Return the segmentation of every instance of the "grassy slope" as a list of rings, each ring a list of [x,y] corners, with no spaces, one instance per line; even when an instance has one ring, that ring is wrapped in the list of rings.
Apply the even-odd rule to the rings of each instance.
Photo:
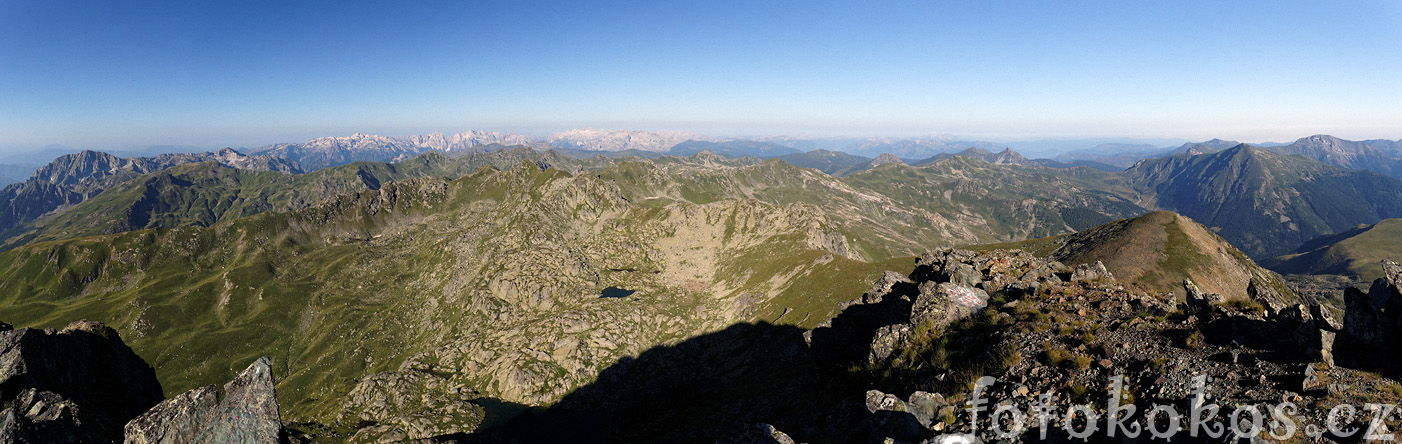
[[[394,369],[410,357],[439,350],[441,344],[501,343],[479,352],[497,353],[497,359],[454,362],[458,369],[499,366],[541,370],[567,382],[572,376],[561,364],[511,355],[526,341],[566,339],[558,318],[575,313],[606,329],[582,333],[616,346],[599,346],[585,366],[601,366],[654,344],[680,340],[784,304],[825,316],[838,302],[855,296],[842,286],[819,292],[793,282],[819,253],[810,250],[813,229],[824,232],[822,217],[803,205],[776,206],[751,200],[729,200],[698,204],[631,196],[639,205],[622,204],[625,193],[610,180],[527,166],[503,172],[488,169],[452,182],[426,178],[345,196],[293,212],[268,212],[209,227],[154,229],[21,246],[0,256],[0,268],[8,278],[0,286],[7,321],[26,326],[60,326],[74,319],[96,319],[117,327],[139,353],[157,368],[168,394],[225,380],[257,355],[272,355],[278,364],[280,399],[290,419],[334,420],[340,398],[363,374]],[[456,377],[488,395],[547,396],[552,392],[520,393],[489,375],[467,371]],[[841,258],[808,273],[848,272],[867,276],[864,263]],[[599,300],[596,292],[605,285],[641,290],[628,300]],[[526,338],[492,337],[502,332],[521,331]],[[582,255],[577,262],[550,260],[573,254]],[[785,252],[762,260],[751,254]],[[528,349],[548,349],[548,344],[530,343]]]
[[[1363,229],[1341,233],[1336,239],[1322,239],[1323,243],[1319,245],[1307,245],[1304,251],[1280,256],[1269,261],[1269,267],[1281,273],[1298,274],[1336,274],[1357,276],[1365,283],[1382,276],[1381,259],[1402,260],[1402,227],[1402,219],[1386,219]]]
[[[1003,249],[1021,249],[1038,256],[1051,257],[1070,265],[1100,261],[1122,282],[1133,283],[1149,291],[1183,294],[1182,283],[1185,278],[1191,278],[1206,291],[1222,294],[1234,299],[1246,298],[1246,283],[1254,277],[1285,295],[1293,293],[1280,277],[1260,267],[1224,239],[1188,218],[1171,212],[1159,211],[1142,216],[1117,221],[1075,233],[1015,242],[973,245],[964,248],[980,251]]]
[[[1052,257],[1071,265],[1101,260],[1119,280],[1137,283],[1150,291],[1182,293],[1182,281],[1191,277],[1203,290],[1221,294],[1231,299],[1247,299],[1246,284],[1253,278],[1274,288],[1283,295],[1289,295],[1288,286],[1276,275],[1261,268],[1224,239],[1188,218],[1169,212],[1161,211],[1064,236]]]

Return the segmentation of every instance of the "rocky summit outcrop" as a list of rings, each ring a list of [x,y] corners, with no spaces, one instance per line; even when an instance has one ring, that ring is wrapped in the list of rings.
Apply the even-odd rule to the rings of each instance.
[[[83,321],[71,324],[61,330],[24,328],[16,329],[0,321],[0,443],[99,443],[120,441],[122,424],[159,402],[162,396],[154,371],[121,340],[115,331],[99,323]]]
[[[164,154],[153,157],[122,158],[102,152],[88,151],[61,156],[38,170],[25,182],[12,184],[0,191],[0,233],[61,208],[77,204],[100,194],[104,191],[138,176],[185,164],[211,162],[230,168],[259,171],[275,171],[287,173],[300,173],[302,169],[294,162],[266,155],[246,155],[225,147],[217,152]]]
[[[866,394],[848,400],[865,406],[865,442],[934,442],[943,433],[970,433],[986,442],[996,439],[986,415],[974,422],[967,413],[970,399],[979,395],[990,409],[1005,405],[1027,413],[1039,402],[1049,401],[1063,409],[1084,404],[1104,418],[1109,388],[1118,383],[1129,396],[1118,402],[1139,404],[1140,412],[1156,404],[1181,406],[1193,396],[1195,375],[1209,378],[1204,396],[1220,405],[1239,405],[1267,400],[1290,401],[1302,405],[1377,401],[1393,382],[1356,368],[1367,368],[1371,358],[1366,350],[1335,348],[1336,338],[1353,339],[1321,304],[1309,301],[1288,303],[1247,275],[1236,283],[1250,298],[1230,299],[1203,290],[1190,279],[1180,282],[1186,298],[1165,292],[1149,292],[1118,281],[1100,262],[1071,267],[1019,251],[942,250],[923,255],[908,278],[888,271],[863,298],[850,302],[834,320],[806,335],[818,360],[865,378]],[[1063,418],[1052,418],[1050,437],[1041,438],[1029,427],[1002,439],[1007,442],[1035,442],[1042,439],[1067,440]],[[1325,408],[1299,412],[1296,422],[1322,424]],[[1383,311],[1373,306],[1374,326],[1391,321]],[[812,435],[794,434],[799,441]]]
[[[281,425],[271,373],[271,360],[267,357],[261,357],[224,386],[224,398],[218,401],[215,387],[207,386],[191,390],[161,403],[127,423],[125,427],[125,442],[129,444],[148,443],[176,444],[185,443],[278,443],[281,435]]]

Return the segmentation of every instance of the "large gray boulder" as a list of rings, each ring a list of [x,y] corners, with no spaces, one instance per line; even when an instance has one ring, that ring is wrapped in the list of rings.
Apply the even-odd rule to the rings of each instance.
[[[1100,281],[1109,282],[1114,282],[1114,276],[1105,266],[1102,261],[1098,260],[1091,264],[1081,264],[1076,266],[1072,273],[1070,281],[1074,282],[1096,282]]]
[[[14,330],[9,324],[0,323],[0,443],[71,443],[114,442],[121,439],[122,424],[159,402],[162,392],[153,370],[122,341],[114,330],[96,322],[79,321],[60,330],[23,328]]]
[[[946,282],[937,284],[933,281],[926,281],[919,286],[919,294],[913,305],[910,324],[919,325],[923,322],[932,321],[934,327],[941,328],[977,313],[988,306],[989,296],[983,289]]]
[[[1385,342],[1393,336],[1394,326],[1386,322],[1382,311],[1371,301],[1367,295],[1353,287],[1347,287],[1345,291],[1345,308],[1344,331],[1358,341],[1366,345],[1377,345]]]
[[[129,444],[144,443],[176,444],[180,443],[253,444],[278,444],[281,431],[281,425],[271,373],[271,360],[267,357],[261,357],[224,386],[224,399],[217,402],[214,386],[201,387],[165,401],[125,425],[125,442]]]

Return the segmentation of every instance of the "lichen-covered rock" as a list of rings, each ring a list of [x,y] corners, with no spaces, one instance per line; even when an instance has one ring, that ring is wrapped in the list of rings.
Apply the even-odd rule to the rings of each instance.
[[[1250,298],[1268,309],[1268,313],[1275,313],[1286,307],[1286,305],[1281,296],[1275,290],[1264,284],[1258,279],[1253,277],[1248,284],[1247,293]]]
[[[911,333],[911,329],[909,325],[905,324],[883,326],[877,331],[872,340],[870,354],[868,360],[870,364],[880,364],[884,363],[892,356],[899,346],[905,342]]]
[[[218,405],[218,395],[215,386],[206,386],[189,391],[163,402],[127,424],[125,442],[130,443],[162,443],[195,442],[195,437],[201,432],[204,416]]]
[[[224,386],[224,399],[213,403],[213,387],[202,387],[165,401],[128,423],[125,428],[126,443],[161,443],[166,444],[189,443],[278,443],[281,432],[281,423],[271,373],[271,360],[267,357],[261,357]]]
[[[913,305],[911,317],[911,322],[917,325],[923,322],[932,321],[935,327],[942,327],[969,316],[987,307],[989,296],[986,292],[980,289],[946,282],[937,284],[933,281],[928,281],[921,284],[919,295]]]
[[[153,370],[125,344],[112,329],[96,322],[80,321],[69,325],[60,331],[25,328],[14,329],[8,324],[0,323],[0,443],[42,442],[47,443],[110,442],[120,440],[122,424],[161,400],[161,390]]]
[[[1190,278],[1184,280],[1183,284],[1186,294],[1185,301],[1190,309],[1202,312],[1210,311],[1212,307],[1227,302],[1221,294],[1203,292]]]
[[[1081,264],[1075,267],[1070,280],[1074,282],[1114,281],[1114,276],[1106,268],[1102,261],[1098,260],[1091,264]]]

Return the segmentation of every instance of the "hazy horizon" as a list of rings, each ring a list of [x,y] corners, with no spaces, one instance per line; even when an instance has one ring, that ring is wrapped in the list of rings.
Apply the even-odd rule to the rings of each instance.
[[[1402,74],[1402,5],[1382,0],[1345,3],[1200,1],[1165,4],[1099,2],[1065,5],[1039,2],[903,4],[706,2],[702,4],[423,2],[387,5],[353,2],[326,5],[266,3],[210,4],[14,2],[0,3],[0,152],[31,150],[51,145],[125,148],[158,145],[247,148],[358,132],[391,136],[476,130],[541,135],[574,128],[692,131],[715,136],[784,135],[907,136],[950,133],[969,140],[1157,139],[1286,142],[1318,133],[1354,140],[1402,138],[1402,91],[1394,83]]]

